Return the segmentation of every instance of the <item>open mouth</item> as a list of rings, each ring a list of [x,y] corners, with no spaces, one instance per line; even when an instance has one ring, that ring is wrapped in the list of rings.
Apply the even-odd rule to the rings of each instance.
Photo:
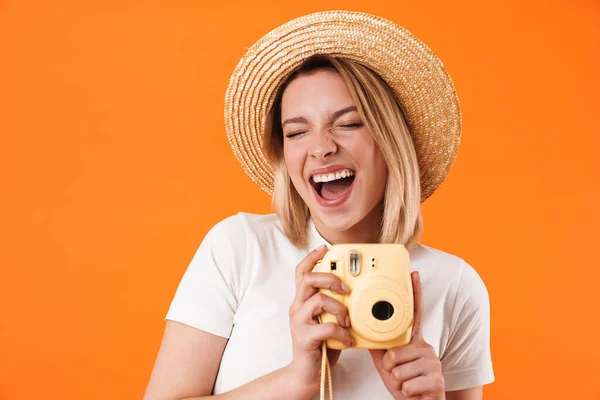
[[[316,174],[311,177],[310,182],[319,196],[324,199],[330,201],[340,198],[349,190],[355,178],[355,172],[349,169],[345,169],[336,172],[323,174]]]

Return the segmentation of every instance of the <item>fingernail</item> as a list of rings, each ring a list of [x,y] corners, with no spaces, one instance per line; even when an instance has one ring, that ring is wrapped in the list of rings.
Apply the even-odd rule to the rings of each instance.
[[[346,316],[345,321],[345,327],[348,328],[350,327],[350,323],[349,316]]]
[[[326,247],[326,245],[323,245],[315,249],[315,252],[319,252],[325,249]]]
[[[349,347],[354,347],[355,345],[355,341],[353,340],[351,340],[351,346]]]
[[[342,281],[341,286],[342,290],[346,293],[349,293],[350,292],[350,288],[343,282]]]

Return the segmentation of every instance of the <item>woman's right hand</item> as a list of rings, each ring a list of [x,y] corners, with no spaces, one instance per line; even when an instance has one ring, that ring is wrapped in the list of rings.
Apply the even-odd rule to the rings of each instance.
[[[307,255],[296,268],[296,294],[289,311],[290,319],[290,326],[293,348],[293,358],[289,367],[294,377],[303,385],[316,391],[319,387],[320,381],[322,354],[321,343],[328,339],[336,339],[351,348],[354,344],[346,328],[350,328],[350,324],[346,307],[338,301],[319,292],[319,288],[326,288],[343,295],[348,294],[349,289],[336,275],[329,273],[311,272],[316,264],[326,253],[326,246],[322,246]],[[316,317],[323,312],[327,312],[336,316],[337,324],[332,322],[320,324]],[[328,356],[331,367],[335,366],[340,354],[340,350],[328,349]]]

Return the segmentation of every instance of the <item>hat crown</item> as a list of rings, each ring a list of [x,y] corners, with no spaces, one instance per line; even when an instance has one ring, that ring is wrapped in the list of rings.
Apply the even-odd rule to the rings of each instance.
[[[231,77],[225,98],[225,118],[227,135],[233,151],[246,174],[270,196],[273,191],[273,171],[262,151],[261,143],[265,119],[272,105],[279,86],[310,57],[321,54],[344,58],[366,65],[381,77],[393,91],[401,106],[414,143],[419,165],[422,201],[430,197],[446,178],[456,158],[460,144],[462,122],[459,100],[453,83],[443,64],[430,48],[404,28],[387,19],[360,12],[335,10],[314,13],[291,20],[267,33],[252,46],[240,60]]]

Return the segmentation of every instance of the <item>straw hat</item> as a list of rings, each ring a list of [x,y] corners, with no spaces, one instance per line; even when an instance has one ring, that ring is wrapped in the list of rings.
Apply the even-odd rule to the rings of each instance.
[[[382,77],[391,88],[399,100],[416,149],[420,173],[422,201],[430,197],[446,178],[459,150],[462,123],[459,101],[452,81],[439,58],[422,42],[405,29],[388,20],[368,14],[348,11],[329,11],[307,15],[285,23],[264,36],[249,49],[239,62],[230,79],[225,99],[225,119],[227,136],[234,153],[246,174],[265,192],[272,196],[274,180],[273,171],[261,148],[261,143],[265,119],[271,107],[278,88],[307,58],[317,54],[326,54],[352,60],[364,64]]]

